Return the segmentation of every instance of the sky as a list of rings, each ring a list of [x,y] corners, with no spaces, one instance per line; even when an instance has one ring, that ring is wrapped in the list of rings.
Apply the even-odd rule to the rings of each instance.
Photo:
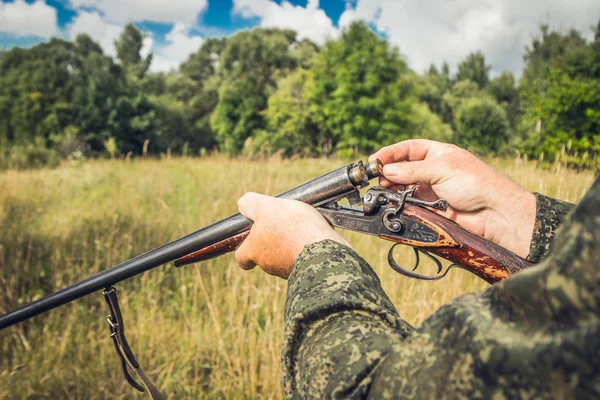
[[[444,61],[448,62],[452,71],[469,52],[482,50],[495,75],[507,69],[519,76],[522,69],[524,49],[538,33],[541,23],[563,31],[573,28],[578,30],[588,39],[593,39],[593,28],[600,20],[600,0],[287,0],[0,0],[0,49],[9,49],[15,46],[29,47],[53,37],[72,39],[79,33],[86,33],[99,43],[107,54],[115,56],[114,42],[125,24],[133,21],[145,34],[143,53],[153,52],[152,71],[168,71],[174,69],[201,46],[205,38],[227,36],[241,30],[256,27],[271,27],[290,28],[297,31],[299,38],[308,38],[319,44],[339,36],[341,30],[354,20],[366,21],[373,30],[396,46],[414,70],[422,74],[433,63],[439,66]]]

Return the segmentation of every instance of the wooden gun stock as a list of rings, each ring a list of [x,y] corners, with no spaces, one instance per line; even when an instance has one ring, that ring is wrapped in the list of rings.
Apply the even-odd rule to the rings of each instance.
[[[246,238],[250,231],[248,230],[233,236],[189,254],[174,261],[175,267],[181,267],[186,265],[211,259],[236,250]]]

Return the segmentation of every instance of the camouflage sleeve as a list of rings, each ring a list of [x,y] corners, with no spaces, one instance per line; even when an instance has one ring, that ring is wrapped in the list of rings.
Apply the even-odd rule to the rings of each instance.
[[[527,259],[534,262],[539,262],[548,254],[552,240],[556,231],[566,216],[576,205],[567,202],[542,195],[538,193],[534,193],[536,197],[536,218],[530,248],[530,252]]]
[[[328,397],[347,398],[368,393],[369,381],[367,376],[390,350],[391,343],[400,340],[412,328],[400,319],[393,305],[382,289],[379,279],[370,266],[351,249],[336,242],[326,240],[305,247],[296,261],[289,280],[285,309],[285,332],[282,365],[284,373],[284,388],[287,398],[315,398],[327,393]]]
[[[481,292],[464,295],[441,307],[420,326],[413,329],[398,316],[370,267],[350,249],[332,242],[324,242],[306,247],[296,262],[289,284],[286,302],[283,362],[285,393],[288,398],[573,398],[598,398],[600,394],[600,266],[600,178],[565,221],[554,242],[552,252],[543,262]]]

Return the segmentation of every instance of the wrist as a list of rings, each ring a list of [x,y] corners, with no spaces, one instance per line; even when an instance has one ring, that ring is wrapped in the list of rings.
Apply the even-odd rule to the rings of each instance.
[[[496,216],[500,222],[499,224],[500,232],[495,236],[498,238],[497,243],[523,258],[528,256],[536,218],[536,198],[534,194],[514,184],[515,188],[504,192],[507,196],[499,200],[499,204],[496,209]]]

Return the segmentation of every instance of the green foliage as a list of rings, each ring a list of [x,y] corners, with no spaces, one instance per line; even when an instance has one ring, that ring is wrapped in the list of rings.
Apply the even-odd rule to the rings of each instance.
[[[432,112],[426,104],[420,103],[415,103],[412,110],[414,129],[414,137],[446,142],[451,142],[453,139],[453,131],[450,125],[444,123],[439,116]]]
[[[251,31],[242,31],[228,38],[219,59],[219,73],[221,77],[221,85],[218,91],[218,100],[210,121],[211,127],[216,134],[217,141],[222,150],[232,154],[239,153],[247,139],[267,125],[262,111],[266,108],[268,95],[275,89],[278,77],[285,75],[297,67],[298,59],[290,50],[296,45],[296,33],[290,30],[268,29],[255,29]]]
[[[245,77],[223,83],[219,92],[219,100],[211,118],[211,126],[217,134],[217,139],[223,151],[232,154],[238,153],[243,147],[246,140],[256,131],[265,128],[265,121],[261,111],[265,108],[266,96],[257,95],[258,88],[256,82],[249,78]]]
[[[415,76],[418,83],[418,90],[420,100],[428,105],[429,109],[440,117],[444,123],[452,123],[452,111],[444,96],[452,87],[452,83],[449,74],[448,64],[444,64],[441,74],[433,64],[429,70],[423,77]]]
[[[330,151],[330,144],[317,127],[315,120],[314,112],[307,94],[313,90],[314,82],[310,71],[303,69],[300,69],[279,81],[278,89],[268,98],[268,106],[264,113],[267,123],[267,128],[258,134],[253,144],[258,153],[269,154],[280,152],[287,157],[295,155],[316,156]]]
[[[71,106],[83,136],[93,152],[104,152],[104,143],[109,137],[113,137],[117,140],[118,146],[124,153],[131,151],[136,154],[141,154],[143,141],[149,138],[153,143],[156,133],[156,122],[155,113],[150,103],[135,80],[128,80],[123,70],[114,63],[112,59],[94,51],[87,54],[85,58],[81,59],[81,68],[78,74],[72,78],[74,83]]]
[[[121,93],[115,100],[112,108],[108,114],[108,132],[112,132],[117,140],[118,146],[124,153],[131,152],[135,154],[142,154],[144,140],[150,140],[150,146],[153,147],[156,141],[157,129],[157,124],[156,111],[153,109],[152,104],[144,94],[138,91],[133,87],[126,87],[124,93]]]
[[[487,89],[487,93],[493,97],[496,101],[499,104],[504,108],[510,123],[511,128],[515,130],[517,123],[519,110],[520,96],[518,88],[516,85],[514,75],[510,72],[505,71],[491,81]]]
[[[196,82],[201,84],[216,74],[219,68],[219,58],[226,44],[226,38],[208,38],[197,52],[191,55],[188,60],[181,64],[180,69],[181,73],[187,76]]]
[[[487,98],[472,98],[462,103],[457,112],[456,129],[454,138],[454,142],[471,151],[481,154],[486,154],[490,152],[497,153],[501,151],[510,140],[510,133],[508,120],[502,107],[492,100]]]
[[[109,137],[104,143],[105,148],[110,157],[113,158],[116,156],[119,151],[117,143],[114,137]]]
[[[82,138],[78,127],[73,125],[69,125],[64,130],[62,135],[57,135],[51,138],[54,143],[52,147],[56,149],[57,153],[63,158],[68,158],[76,154],[81,154],[81,156],[89,153],[89,148]]]
[[[313,65],[316,58],[319,52],[319,47],[314,43],[308,39],[302,39],[301,41],[293,45],[292,54],[297,60],[298,67],[308,69]]]
[[[340,40],[329,42],[323,47],[312,68],[315,83],[313,92],[310,97],[315,106],[317,123],[323,134],[330,138],[333,146],[338,149],[353,149],[359,152],[372,152],[385,143],[391,143],[410,136],[414,128],[411,119],[411,106],[416,98],[412,85],[408,78],[408,68],[395,49],[369,29],[364,23],[355,22],[343,31]]]
[[[598,65],[600,58],[600,24],[596,29],[595,41],[588,44],[577,31],[571,31],[566,34],[551,31],[544,25],[541,30],[541,34],[526,51],[525,59],[527,63],[520,86],[522,117],[520,124],[525,136],[523,148],[530,157],[542,157],[546,160],[553,161],[563,157],[572,165],[587,167],[594,166],[594,159],[600,151],[600,77]]]
[[[156,105],[161,128],[159,132],[164,149],[168,147],[176,150],[186,142],[191,152],[196,152],[203,147],[213,147],[216,141],[215,134],[210,125],[210,118],[218,100],[219,77],[215,75],[206,75],[202,81],[197,81],[188,74],[169,74],[164,80],[164,89],[158,98],[153,99]]]
[[[422,76],[410,70],[398,51],[363,23],[355,22],[342,31],[340,37],[320,47],[306,39],[298,40],[294,30],[256,29],[239,32],[227,38],[210,38],[176,70],[167,74],[148,72],[153,55],[141,56],[144,34],[132,24],[127,24],[116,42],[117,58],[106,56],[99,45],[86,35],[79,35],[72,41],[53,39],[28,49],[14,48],[0,53],[0,168],[55,164],[58,159],[81,160],[95,156],[126,154],[206,154],[215,148],[232,155],[243,152],[265,155],[277,153],[285,157],[340,154],[346,156],[376,151],[380,146],[415,137],[457,142],[480,153],[505,151],[517,147],[530,157],[551,161],[560,160],[576,167],[597,168],[600,143],[600,21],[595,28],[594,39],[588,42],[578,31],[556,32],[544,26],[525,52],[526,65],[518,86],[512,73],[504,72],[490,80],[490,70],[481,51],[470,53],[460,64],[454,77],[447,63],[433,65]]]
[[[60,163],[60,158],[55,150],[46,148],[42,140],[37,140],[31,143],[15,145],[10,147],[5,145],[0,140],[0,169],[24,169],[48,167],[57,167]]]
[[[15,144],[29,144],[39,137],[46,142],[53,135],[59,134],[63,128],[71,123],[70,97],[73,90],[72,71],[78,70],[78,63],[73,44],[53,38],[50,42],[41,44],[29,50],[14,48],[7,52],[0,61],[0,136]]]
[[[143,41],[144,37],[141,31],[135,27],[132,23],[128,23],[125,27],[118,40],[115,41],[115,45],[117,53],[117,57],[124,69],[128,71],[140,79],[147,71],[150,65],[152,58],[152,54],[149,54],[144,60],[140,53],[143,46]]]
[[[194,107],[195,101],[190,103],[180,100],[175,93],[167,93],[151,98],[158,121],[158,125],[156,133],[159,148],[162,149],[170,148],[174,151],[180,152],[185,144],[189,150],[195,152],[204,147],[212,147],[214,139],[210,128],[196,125],[200,121],[194,121],[197,111]]]
[[[485,57],[481,51],[476,51],[478,52],[471,53],[459,64],[456,76],[456,81],[469,80],[476,83],[480,89],[486,88],[489,82],[489,72],[492,66],[486,65]]]
[[[468,100],[483,96],[478,86],[475,82],[468,80],[463,80],[457,82],[450,90],[444,94],[443,99],[450,109],[454,120],[462,104]]]

